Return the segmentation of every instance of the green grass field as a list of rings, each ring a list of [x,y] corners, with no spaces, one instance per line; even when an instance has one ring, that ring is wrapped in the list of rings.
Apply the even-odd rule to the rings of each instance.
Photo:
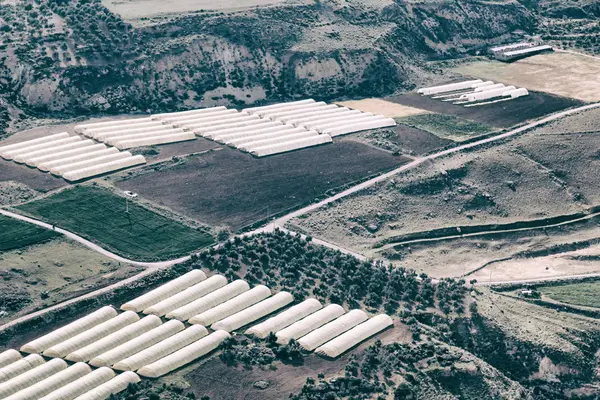
[[[60,235],[50,230],[46,229],[24,222],[0,215],[0,251],[4,251],[21,248],[49,240]]]
[[[450,139],[458,141],[464,140],[493,131],[493,129],[483,124],[450,115],[432,113],[409,116],[395,119],[398,123],[410,126],[432,133],[439,137]]]
[[[595,282],[589,282],[577,283],[555,286],[541,287],[537,289],[544,295],[549,297],[553,300],[569,304],[600,308],[600,281]]]
[[[168,259],[187,254],[213,243],[213,237],[205,231],[193,228],[165,217],[129,201],[129,213],[125,212],[126,200],[104,189],[87,186],[78,186],[43,199],[19,206],[20,210],[41,218],[60,227],[73,231],[120,254],[140,260]]]

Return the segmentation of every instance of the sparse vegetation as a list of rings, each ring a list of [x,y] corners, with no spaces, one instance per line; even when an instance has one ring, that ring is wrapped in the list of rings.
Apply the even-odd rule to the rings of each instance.
[[[454,116],[434,113],[415,115],[395,119],[399,123],[411,126],[432,133],[442,138],[448,138],[456,140],[464,140],[476,136],[482,135],[491,132],[493,129],[483,124],[471,121]]]
[[[56,232],[24,222],[0,215],[0,251],[5,251],[13,249],[17,249],[50,240],[59,236]]]

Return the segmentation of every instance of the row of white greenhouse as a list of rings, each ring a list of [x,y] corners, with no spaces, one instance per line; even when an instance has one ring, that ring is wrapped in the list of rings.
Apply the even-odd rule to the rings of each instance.
[[[57,358],[47,361],[38,354],[33,354],[23,357],[15,350],[10,349],[0,354],[0,398],[8,400],[30,400],[34,399],[53,400],[103,400],[126,389],[130,383],[136,383],[140,381],[139,376],[133,372],[129,371],[117,375],[112,369],[104,367],[94,370],[88,365],[84,363],[76,363],[70,366],[64,360]]]
[[[492,81],[484,81],[479,79],[459,82],[438,86],[418,89],[418,92],[425,96],[432,96],[432,98],[464,105],[467,107],[482,104],[486,104],[490,102],[510,100],[529,95],[528,89],[522,88],[517,88],[514,86],[507,86],[501,83],[496,83]]]
[[[72,136],[64,132],[0,147],[0,154],[4,159],[27,165],[63,178],[69,181],[76,181],[117,171],[126,168],[146,163],[144,156],[135,156],[128,152],[122,152],[116,148],[97,143],[89,139],[85,140],[79,136]]]

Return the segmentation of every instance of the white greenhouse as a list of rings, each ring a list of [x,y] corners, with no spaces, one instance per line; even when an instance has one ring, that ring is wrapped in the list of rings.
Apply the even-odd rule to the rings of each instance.
[[[241,119],[234,121],[228,121],[221,124],[207,125],[198,126],[196,125],[190,125],[186,126],[190,130],[197,134],[210,139],[214,136],[213,133],[221,130],[226,129],[238,127],[256,127],[269,122],[265,120],[260,120],[259,117],[253,116],[248,116]],[[255,119],[250,118],[254,117]]]
[[[182,322],[175,320],[171,320],[132,339],[105,352],[95,357],[89,361],[90,365],[97,367],[105,366],[110,367],[118,362],[162,341],[184,330],[185,326]]]
[[[318,135],[315,136],[274,145],[255,148],[250,152],[255,156],[260,157],[281,153],[287,152],[300,149],[324,144],[331,143],[333,139],[328,135]]]
[[[151,364],[145,366],[139,369],[138,374],[145,377],[156,378],[162,376],[202,357],[208,354],[217,348],[225,340],[230,337],[230,334],[224,331],[216,331],[211,334],[173,353]]]
[[[90,146],[86,146],[82,148],[75,149],[54,153],[44,156],[36,157],[32,158],[27,161],[27,165],[34,167],[38,167],[40,165],[44,163],[61,160],[73,158],[77,156],[85,155],[86,157],[94,153],[108,149],[107,146],[103,144],[94,144]]]
[[[204,114],[208,114],[221,111],[227,108],[223,106],[217,106],[217,107],[198,109],[176,112],[157,114],[152,114],[151,117],[153,119],[160,119],[164,118],[195,114],[200,115]]]
[[[104,148],[97,150],[88,152],[83,150],[80,154],[71,156],[64,158],[55,159],[48,161],[43,162],[36,166],[42,171],[50,171],[52,168],[68,164],[84,161],[90,158],[96,158],[101,157],[106,155],[115,154],[119,152],[119,150],[113,147],[108,148],[103,144],[99,144],[96,146],[103,146]]]
[[[86,129],[91,129],[104,127],[115,126],[130,125],[153,121],[149,116],[144,118],[131,119],[121,120],[115,120],[104,122],[91,123],[83,124],[76,125],[74,128],[76,132],[80,133]]]
[[[316,130],[320,133],[324,133],[329,129],[334,129],[341,126],[345,126],[353,124],[371,123],[380,120],[386,119],[385,117],[376,115],[372,115],[371,113],[363,113],[352,116],[336,118],[313,123],[309,124],[305,124],[308,128]]]
[[[134,156],[86,168],[67,172],[62,177],[66,180],[72,182],[79,181],[84,179],[101,175],[112,172],[146,163],[145,157],[139,155]]]
[[[160,342],[137,353],[113,365],[113,369],[125,371],[135,371],[144,366],[152,363],[208,335],[208,330],[204,327],[200,325],[194,325]]]
[[[313,124],[318,123],[327,119],[343,117],[351,117],[362,114],[362,111],[356,110],[352,110],[345,108],[341,109],[341,108],[337,110],[343,110],[343,112],[337,111],[334,113],[320,114],[322,115],[317,114],[310,116],[306,116],[301,118],[297,118],[287,122],[295,125],[293,126],[304,127],[310,126]]]
[[[267,298],[272,294],[269,288],[263,285],[259,285],[219,305],[191,318],[188,322],[191,324],[199,324],[205,326],[209,326],[215,322],[223,319],[249,307]]]
[[[93,370],[85,363],[77,363],[55,374],[32,385],[10,396],[3,400],[29,400],[38,399],[88,374]]]
[[[139,320],[139,316],[133,312],[126,312],[104,322],[68,339],[53,346],[43,352],[44,356],[59,358],[63,358],[69,354],[88,345],[96,342],[100,339],[109,335]]]
[[[275,110],[286,107],[293,106],[315,103],[315,100],[311,99],[306,99],[304,100],[284,103],[280,103],[264,106],[255,107],[249,108],[242,110],[249,113],[254,113],[267,110]]]
[[[300,114],[295,114],[292,116],[288,116],[280,118],[279,120],[285,123],[289,123],[295,125],[297,121],[301,121],[306,119],[319,118],[332,117],[338,115],[342,115],[350,113],[356,111],[356,113],[361,113],[358,110],[352,110],[346,107],[335,106],[335,108],[325,109],[317,111],[318,110],[307,110]]]
[[[219,134],[218,131],[214,133],[212,141],[214,140],[220,143],[231,143],[232,141],[264,135],[278,134],[281,132],[288,132],[296,128],[290,125],[284,125],[280,123],[278,125],[258,128],[249,127],[243,131],[235,133],[231,133],[224,135]]]
[[[23,358],[20,353],[16,350],[12,349],[8,349],[0,354],[0,368],[2,368],[6,366]]]
[[[288,292],[280,292],[275,295],[249,307],[226,318],[212,324],[211,328],[214,330],[222,330],[227,332],[231,332],[249,324],[274,312],[286,306],[294,301],[293,295]]]
[[[252,114],[258,115],[266,119],[270,119],[271,116],[275,117],[284,113],[291,111],[297,111],[313,109],[317,110],[324,106],[326,106],[326,102],[316,102],[312,103],[297,105],[291,105],[283,106],[275,110],[264,110],[255,112]]]
[[[293,128],[281,131],[282,130],[272,133],[262,134],[258,134],[253,136],[234,139],[228,140],[227,145],[239,147],[249,143],[265,140],[286,137],[293,134],[305,133],[309,132],[303,128]]]
[[[40,400],[72,400],[96,387],[109,381],[115,377],[115,372],[111,369],[106,367],[102,367],[76,380],[61,387],[41,398]]]
[[[40,365],[3,383],[0,386],[0,399],[3,399],[7,397],[39,382],[67,368],[68,364],[62,359],[53,359],[45,363]]]
[[[212,131],[214,140],[219,141],[223,141],[227,139],[247,136],[251,136],[256,134],[274,132],[279,129],[283,129],[285,125],[278,121],[274,121],[258,125],[256,127],[252,127],[231,128]]]
[[[236,114],[225,118],[219,117],[215,118],[203,119],[197,119],[175,123],[174,125],[178,127],[184,127],[189,129],[202,128],[206,128],[217,127],[222,125],[226,125],[243,122],[247,125],[254,123],[261,123],[260,117],[246,114]]]
[[[145,309],[166,299],[186,289],[191,286],[203,281],[207,279],[206,274],[200,270],[193,270],[149,292],[126,303],[121,306],[121,310],[129,310],[137,312],[141,312]]]
[[[143,313],[162,317],[170,312],[179,308],[211,293],[227,285],[227,278],[221,275],[215,275],[170,297],[144,310]]]
[[[75,400],[104,400],[109,398],[113,394],[119,393],[127,389],[130,384],[140,383],[141,379],[136,373],[129,371],[125,371],[112,379],[90,390],[86,393],[76,398]]]
[[[133,148],[138,147],[158,145],[165,144],[175,143],[193,140],[196,140],[196,134],[189,132],[183,132],[183,133],[163,135],[159,136],[151,136],[144,138],[123,140],[119,140],[114,142],[114,146],[121,150]]]
[[[485,91],[497,89],[507,87],[503,84],[501,83],[497,83],[499,84],[487,85],[482,87],[478,87],[474,89],[474,93],[475,91],[476,93]],[[460,96],[463,97],[464,95]]]
[[[358,325],[344,333],[321,346],[315,350],[316,353],[324,355],[331,358],[335,358],[339,356],[363,341],[377,334],[387,328],[394,325],[393,324],[392,318],[385,314],[380,314]]]
[[[245,281],[241,280],[237,280],[205,296],[191,302],[167,314],[166,317],[176,319],[182,321],[186,321],[196,315],[200,314],[241,294],[248,291],[250,288],[249,284]]]
[[[265,339],[270,333],[274,333],[283,329],[319,310],[322,308],[322,304],[318,300],[311,298],[293,306],[273,317],[246,330],[245,335],[253,335],[261,339]]]
[[[308,114],[314,115],[315,113],[332,112],[334,110],[338,110],[341,108],[334,104],[330,105],[324,104],[314,109],[311,108],[307,109],[294,110],[288,111],[277,112],[267,115],[271,119],[281,121],[291,119],[298,117],[302,117]]]
[[[88,139],[86,140],[80,140],[70,143],[57,146],[54,146],[32,152],[19,155],[14,158],[14,162],[19,163],[28,163],[32,159],[36,158],[51,155],[60,152],[79,149],[87,147],[94,145],[94,141]]]
[[[239,115],[249,115],[246,113],[241,113],[234,109],[226,109],[226,110],[205,114],[194,114],[181,116],[169,117],[161,118],[161,120],[171,124],[185,123],[188,121],[218,121]]]
[[[391,118],[387,118],[383,119],[380,119],[362,122],[358,122],[353,124],[346,125],[340,124],[340,126],[335,128],[326,129],[324,133],[329,135],[333,137],[365,130],[375,129],[387,127],[391,127],[396,126],[395,120]]]
[[[142,129],[146,129],[150,130],[155,129],[164,125],[158,121],[152,121],[143,123],[135,124],[130,124],[126,126],[97,128],[98,129],[86,129],[83,134],[89,137],[96,138],[101,135],[112,132],[116,133]]]
[[[129,152],[118,152],[113,154],[93,158],[89,158],[85,160],[74,163],[62,165],[51,169],[50,173],[57,176],[61,176],[68,172],[90,167],[91,167],[105,163],[132,157],[132,154]]]
[[[3,152],[2,157],[8,160],[12,160],[20,155],[30,153],[52,147],[77,142],[83,140],[77,136],[65,138],[63,139],[59,139],[49,143],[45,143],[29,146]]]
[[[68,138],[70,136],[66,131],[61,133],[55,134],[39,138],[7,145],[0,147],[0,156],[6,151],[14,150],[18,149],[32,146],[40,144],[53,142],[60,139]]]
[[[20,350],[26,353],[41,353],[51,347],[83,332],[118,315],[117,311],[108,305],[88,315],[35,340],[22,346]]]
[[[277,339],[277,343],[284,345],[289,343],[291,339],[297,340],[318,328],[343,315],[346,311],[340,305],[332,304],[300,320],[281,330],[276,333]]]
[[[298,343],[306,350],[311,351],[368,319],[367,314],[361,310],[355,309],[328,323],[315,330],[298,340]]]
[[[259,148],[267,146],[278,145],[301,139],[315,137],[320,135],[315,131],[308,131],[304,130],[301,132],[290,134],[283,134],[278,137],[274,138],[252,141],[239,146],[238,147],[240,150],[250,152],[257,148]]]
[[[5,382],[26,372],[36,367],[45,363],[45,361],[40,355],[36,354],[31,354],[0,369],[0,383]]]
[[[119,140],[137,139],[152,136],[168,135],[169,134],[182,133],[185,131],[180,128],[174,128],[170,126],[165,125],[161,125],[161,127],[157,129],[147,130],[149,129],[143,129],[138,132],[118,133],[101,135],[95,139],[104,142],[110,145],[115,142]]]
[[[506,87],[500,88],[466,95],[466,100],[470,102],[485,100],[491,99],[497,97],[503,97],[504,93],[517,89],[513,86],[508,86]]]
[[[459,90],[472,88],[472,85],[484,82],[479,79],[475,80],[472,80],[455,83],[438,86],[423,88],[420,89],[416,92],[425,95],[430,95],[449,92],[455,91]]]
[[[159,317],[153,316],[147,316],[142,319],[115,332],[71,353],[66,356],[66,359],[75,362],[86,362],[97,356],[102,354],[109,350],[140,336],[140,335],[163,324]]]

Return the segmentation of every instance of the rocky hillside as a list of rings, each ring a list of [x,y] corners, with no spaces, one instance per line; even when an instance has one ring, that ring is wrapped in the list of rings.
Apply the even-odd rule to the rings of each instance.
[[[334,0],[318,1],[311,5],[265,8],[229,14],[210,12],[200,12],[159,23],[135,28],[107,9],[97,0],[64,1],[60,0],[17,0],[14,5],[0,5],[0,20],[3,26],[0,36],[0,111],[1,129],[9,128],[11,120],[22,118],[21,111],[29,115],[59,118],[85,114],[160,111],[215,104],[246,104],[268,99],[287,99],[310,96],[322,99],[378,95],[411,88],[427,79],[429,73],[422,66],[423,60],[451,57],[480,50],[488,43],[506,41],[515,30],[534,31],[537,18],[520,3],[450,2],[389,3],[377,5],[355,1],[341,2]]]

